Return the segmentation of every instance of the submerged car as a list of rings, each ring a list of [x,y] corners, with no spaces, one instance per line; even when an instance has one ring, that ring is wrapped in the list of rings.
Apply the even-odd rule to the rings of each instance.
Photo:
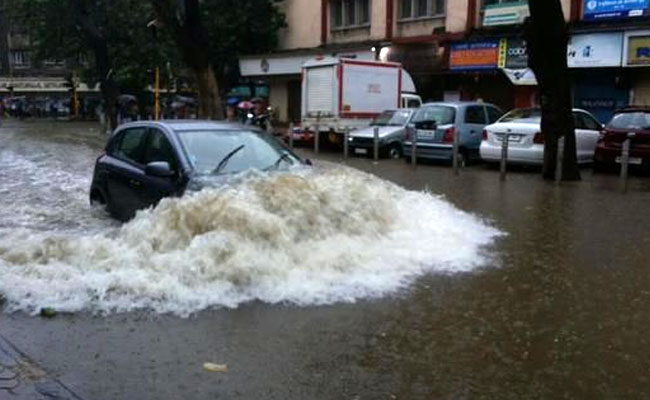
[[[650,108],[644,107],[635,107],[621,110],[617,112],[602,132],[597,145],[594,160],[596,169],[604,169],[620,164],[621,160],[623,145],[624,141],[629,137],[630,143],[629,164],[636,167],[640,167],[646,169],[650,169]]]
[[[488,103],[478,102],[436,102],[422,105],[415,114],[410,124],[405,145],[405,155],[408,161],[412,155],[412,135],[417,135],[417,158],[451,161],[453,156],[453,146],[454,136],[458,135],[459,154],[460,164],[464,164],[469,159],[478,157],[482,131],[485,126],[498,120],[503,113],[497,106]]]
[[[513,109],[495,123],[486,127],[483,133],[483,139],[480,149],[481,159],[487,162],[499,162],[501,158],[503,136],[508,134],[508,148],[507,163],[538,166],[543,165],[545,136],[541,130],[541,110],[537,108]],[[573,112],[576,140],[577,162],[583,164],[593,163],[595,147],[603,125],[592,115],[584,110],[574,108]]]
[[[386,110],[374,119],[368,127],[351,132],[348,141],[350,150],[353,154],[368,155],[373,153],[374,149],[374,133],[376,127],[378,131],[378,143],[380,154],[386,157],[393,158],[400,158],[403,153],[403,146],[406,135],[407,126],[414,114],[414,110],[410,109],[401,109],[397,110]]]
[[[132,218],[137,210],[156,205],[163,197],[180,196],[189,188],[200,188],[208,176],[217,180],[251,169],[269,171],[294,166],[310,164],[308,160],[303,160],[272,136],[253,127],[230,123],[207,121],[149,121],[129,123],[118,128],[108,141],[105,151],[96,161],[90,192],[90,203],[103,205],[112,216],[123,221]]]

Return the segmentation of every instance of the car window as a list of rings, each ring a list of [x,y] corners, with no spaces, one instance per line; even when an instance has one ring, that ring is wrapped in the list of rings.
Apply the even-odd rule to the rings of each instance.
[[[420,107],[421,103],[419,100],[415,99],[408,99],[407,106],[405,107],[410,108],[416,108]]]
[[[581,113],[577,112],[574,111],[573,114],[574,124],[574,128],[577,129],[587,129],[584,123]]]
[[[500,118],[499,122],[503,123],[523,120],[540,122],[541,118],[541,109],[528,108],[530,109],[516,109],[509,112]]]
[[[602,127],[601,123],[599,122],[590,115],[585,113],[582,113],[583,120],[584,124],[586,127],[586,129],[593,130],[597,130],[601,131]]]
[[[200,174],[208,174],[214,171],[226,157],[228,162],[222,166],[221,173],[234,173],[251,169],[266,170],[282,164],[299,165],[300,161],[274,138],[266,134],[262,134],[251,131],[225,130],[178,130],[178,135],[193,167]]]
[[[494,107],[487,106],[488,120],[490,125],[494,123],[503,115],[502,111]]]
[[[454,124],[455,120],[455,108],[450,106],[438,105],[433,106],[429,106],[421,107],[413,118],[413,123],[434,121],[439,125]]]
[[[177,164],[176,157],[173,149],[169,141],[163,133],[156,129],[152,129],[149,136],[144,154],[144,165],[152,162],[161,161],[168,162],[172,170],[176,170]]]
[[[637,111],[639,112],[628,112],[616,114],[613,118],[608,125],[609,128],[618,129],[650,129],[650,112]]]
[[[465,119],[465,123],[479,124],[486,125],[485,116],[485,112],[483,106],[470,106],[466,108]]]
[[[121,139],[117,148],[116,154],[117,156],[126,160],[142,164],[143,162],[143,154],[145,142],[147,135],[147,128],[143,127],[131,128],[124,131],[121,135]]]

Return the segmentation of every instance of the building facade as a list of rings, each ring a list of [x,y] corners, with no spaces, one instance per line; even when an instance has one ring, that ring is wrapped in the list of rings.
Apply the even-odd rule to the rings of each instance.
[[[11,0],[0,0],[0,97],[22,97],[32,100],[42,102],[47,98],[61,101],[68,98],[69,84],[65,77],[71,76],[71,71],[67,67],[65,62],[61,60],[48,60],[37,62],[33,60],[29,36],[25,27],[20,18],[12,14],[9,8]]]
[[[287,27],[280,32],[280,48],[271,54],[245,56],[240,61],[242,75],[267,81],[270,87],[269,101],[282,121],[300,122],[301,65],[307,60],[319,55],[340,56],[401,62],[414,79],[419,94],[426,100],[482,100],[495,103],[505,110],[517,107],[535,106],[538,102],[535,76],[527,68],[526,44],[522,32],[522,24],[529,14],[527,0],[283,0],[276,3],[287,16]],[[604,123],[615,109],[629,104],[650,105],[650,21],[648,0],[560,0],[571,31],[568,60],[574,79],[574,105],[594,112]]]

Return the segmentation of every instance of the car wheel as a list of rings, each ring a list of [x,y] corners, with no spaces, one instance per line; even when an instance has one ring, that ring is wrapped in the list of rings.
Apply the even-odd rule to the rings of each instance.
[[[388,151],[388,157],[392,159],[397,159],[401,158],[402,154],[402,150],[400,145],[396,143],[394,143],[389,146]]]

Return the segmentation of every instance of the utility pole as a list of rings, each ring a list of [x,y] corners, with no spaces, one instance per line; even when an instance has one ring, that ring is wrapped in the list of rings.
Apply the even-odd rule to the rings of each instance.
[[[160,120],[160,68],[156,66],[155,73],[155,120]]]

